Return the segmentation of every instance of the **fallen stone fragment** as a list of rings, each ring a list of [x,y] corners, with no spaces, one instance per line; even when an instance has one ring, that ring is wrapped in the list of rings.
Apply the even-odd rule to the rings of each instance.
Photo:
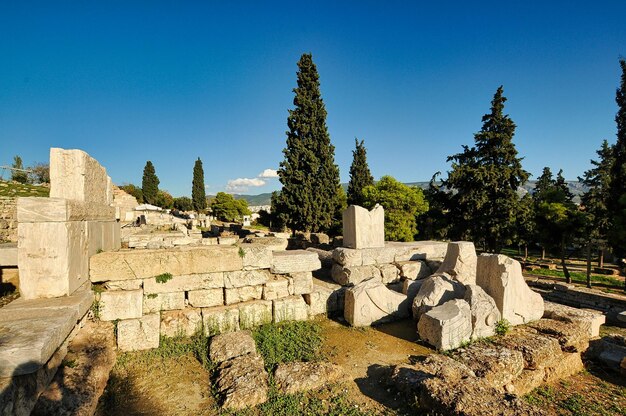
[[[419,320],[422,314],[437,306],[441,305],[446,302],[454,299],[463,298],[465,292],[465,288],[460,282],[453,280],[448,274],[435,274],[423,280],[422,284],[412,303],[412,308],[413,318]]]
[[[443,262],[437,271],[437,274],[446,273],[456,280],[464,284],[476,284],[477,257],[473,242],[450,242],[448,246],[445,258]]]
[[[478,262],[476,282],[486,293],[494,299],[503,319],[507,320],[511,325],[518,325],[531,322],[540,319],[544,312],[544,304],[541,295],[532,291],[526,283],[523,277],[520,263],[504,255],[488,255],[484,254],[478,257]]]
[[[499,337],[495,339],[495,345],[497,345],[521,352],[525,362],[525,368],[533,370],[552,363],[553,360],[557,360],[561,355],[561,350],[558,341],[554,338],[539,334],[528,328],[520,327],[503,337]]]
[[[519,351],[508,349],[501,346],[496,346],[481,344],[475,344],[465,348],[460,348],[454,352],[453,358],[465,364],[474,371],[477,377],[485,380],[488,385],[497,389],[502,389],[518,377],[523,371],[525,364],[522,353]]]
[[[409,316],[407,298],[405,295],[390,290],[383,284],[379,281],[368,280],[346,290],[345,295],[344,316],[347,322],[353,326],[368,326],[375,323],[380,323],[402,318]]]
[[[400,280],[400,271],[395,265],[391,264],[383,264],[376,266],[380,271],[383,284],[389,284],[397,282]]]
[[[496,323],[501,319],[501,315],[493,298],[490,297],[483,289],[476,285],[466,285],[466,292],[464,298],[470,305],[472,318],[472,339],[488,337],[495,335]]]
[[[380,269],[373,265],[361,266],[347,266],[343,267],[338,264],[334,264],[331,270],[332,279],[337,283],[344,286],[351,285],[349,286],[355,285],[367,280],[373,279],[378,280],[382,280],[381,272]]]
[[[343,377],[343,372],[341,367],[335,364],[324,362],[293,362],[289,363],[283,363],[279,364],[275,372],[274,377],[276,384],[281,391],[286,394],[292,394],[305,391],[316,390],[326,385],[337,381]]]
[[[368,210],[362,207],[355,205],[350,205],[343,213],[343,246],[356,249],[382,247],[384,246],[384,208],[377,204],[372,210]]]
[[[249,407],[253,407],[267,401],[269,386],[267,373],[265,372],[263,358],[259,355],[255,353],[251,353],[223,362],[218,369],[218,376],[216,380],[216,389],[222,400],[222,408],[232,410],[239,410]]]
[[[430,268],[425,261],[416,260],[412,261],[398,262],[397,265],[400,269],[400,275],[406,279],[415,280],[423,279],[427,277],[433,273]]]
[[[471,312],[469,304],[465,300],[454,299],[434,308],[423,314],[418,322],[418,331],[420,338],[436,348],[440,350],[447,350],[457,348],[462,344],[469,341],[472,333],[471,316]]]
[[[580,324],[581,329],[587,328],[589,337],[593,339],[599,337],[600,328],[606,321],[606,316],[602,313],[598,311],[586,309],[579,309],[556,303],[544,301],[545,310],[544,311],[544,317],[559,320]]]
[[[252,353],[256,353],[256,345],[254,340],[250,331],[245,330],[217,335],[212,338],[209,348],[209,357],[213,363],[218,364],[237,357]]]
[[[541,333],[557,339],[563,351],[568,352],[578,352],[580,353],[586,351],[589,345],[588,329],[582,329],[577,325],[571,322],[559,321],[551,319],[541,319],[531,323],[529,326]]]
[[[304,250],[289,250],[285,251],[274,251],[273,256],[271,272],[277,274],[285,274],[303,272],[309,272],[317,270],[321,268],[321,263],[317,254],[316,253]]]

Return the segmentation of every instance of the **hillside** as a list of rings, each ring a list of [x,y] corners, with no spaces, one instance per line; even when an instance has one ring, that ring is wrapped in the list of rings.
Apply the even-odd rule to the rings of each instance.
[[[11,181],[0,181],[0,197],[45,197],[49,196],[49,187],[44,185],[37,185],[23,184]]]

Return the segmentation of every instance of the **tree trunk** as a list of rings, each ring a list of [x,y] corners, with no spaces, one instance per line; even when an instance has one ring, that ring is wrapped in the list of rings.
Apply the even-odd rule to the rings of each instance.
[[[529,245],[525,244],[524,249],[524,260],[527,260],[528,256],[528,246]]]
[[[592,260],[591,251],[591,242],[587,242],[587,264],[586,273],[587,287],[591,289],[591,258]]]
[[[604,249],[601,249],[599,252],[599,257],[598,266],[601,268],[605,267],[604,266]]]
[[[571,276],[567,268],[565,260],[566,255],[565,257],[566,250],[564,242],[561,245],[561,262],[563,270],[564,275],[566,280],[566,283],[571,284]]]
[[[541,260],[545,260],[545,253],[546,255],[545,247],[542,247],[542,249]]]

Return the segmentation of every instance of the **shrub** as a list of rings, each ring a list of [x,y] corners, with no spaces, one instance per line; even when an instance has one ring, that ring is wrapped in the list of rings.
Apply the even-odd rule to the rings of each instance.
[[[268,371],[272,371],[277,364],[286,362],[301,361],[314,361],[321,358],[320,348],[322,343],[321,327],[316,322],[303,321],[299,321],[274,324],[270,324],[262,326],[254,331],[253,335],[259,351],[263,357]]]
[[[504,335],[509,332],[511,326],[508,320],[504,319],[502,319],[497,322],[496,321],[496,326],[495,330],[496,334],[500,335]]]

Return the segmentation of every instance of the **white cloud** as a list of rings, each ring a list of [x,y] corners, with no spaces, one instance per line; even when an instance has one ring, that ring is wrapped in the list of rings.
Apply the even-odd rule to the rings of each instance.
[[[267,168],[269,169],[266,169],[258,175],[258,178],[278,178],[278,174],[276,170]]]
[[[260,187],[265,185],[267,183],[263,180],[258,178],[236,178],[238,179],[229,180],[226,186],[226,190],[230,192],[240,192],[247,191],[251,187]]]

